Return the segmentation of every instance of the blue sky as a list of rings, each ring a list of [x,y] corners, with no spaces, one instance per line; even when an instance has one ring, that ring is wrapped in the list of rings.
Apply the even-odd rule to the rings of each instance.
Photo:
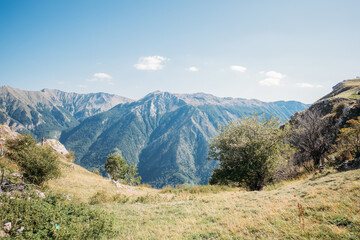
[[[205,92],[224,97],[254,98],[266,101],[283,100],[297,100],[307,103],[311,103],[329,92],[332,86],[345,79],[353,78],[360,75],[360,24],[359,17],[360,1],[341,0],[263,1],[197,0],[167,1],[137,0],[133,1],[53,0],[0,0],[0,84],[28,90],[51,88],[82,93],[103,91],[137,99],[152,91],[158,90],[179,93]]]

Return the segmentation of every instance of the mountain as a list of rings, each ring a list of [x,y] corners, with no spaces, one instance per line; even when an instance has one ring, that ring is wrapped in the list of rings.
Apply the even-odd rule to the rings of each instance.
[[[104,174],[103,166],[107,155],[114,152],[122,155],[128,162],[137,166],[144,183],[148,183],[155,187],[161,187],[166,185],[187,184],[206,184],[213,170],[216,166],[216,162],[207,160],[208,140],[217,133],[218,127],[245,115],[253,114],[254,110],[267,116],[273,114],[285,121],[294,113],[305,109],[307,105],[299,102],[289,101],[282,101],[266,103],[258,100],[252,100],[232,98],[221,98],[202,93],[192,94],[174,94],[158,91],[149,94],[140,100],[118,105],[107,111],[88,118],[74,128],[63,132],[60,140],[69,149],[75,151],[76,162],[89,169],[100,168]]]
[[[306,114],[309,112],[318,112],[322,118],[327,118],[327,129],[335,129],[329,136],[333,144],[335,144],[339,133],[337,129],[341,129],[347,124],[346,122],[351,119],[357,119],[360,115],[360,79],[355,79],[345,80],[335,85],[330,93],[326,95],[317,101],[304,111],[294,114],[291,118],[290,123],[295,126],[299,123],[296,123]]]
[[[30,132],[38,138],[44,137],[49,138],[58,138],[63,130],[73,127],[77,125],[86,118],[107,110],[120,103],[131,102],[132,100],[115,95],[104,93],[95,93],[85,94],[69,93],[56,90],[44,89],[40,91],[27,91],[3,85],[0,89],[0,124],[6,124],[18,131],[26,132]]]

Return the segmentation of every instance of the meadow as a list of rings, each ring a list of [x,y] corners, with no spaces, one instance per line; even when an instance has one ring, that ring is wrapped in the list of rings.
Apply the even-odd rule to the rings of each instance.
[[[218,186],[198,186],[192,187],[180,186],[172,188],[155,189],[145,186],[116,188],[114,184],[106,179],[91,173],[80,167],[71,168],[64,164],[63,176],[48,184],[49,190],[70,193],[74,201],[87,202],[92,208],[104,211],[114,218],[115,239],[360,239],[360,170],[344,172],[336,172],[332,170],[326,170],[323,174],[315,173],[309,174],[296,180],[283,182],[277,185],[271,185],[260,191],[247,191],[243,189]]]

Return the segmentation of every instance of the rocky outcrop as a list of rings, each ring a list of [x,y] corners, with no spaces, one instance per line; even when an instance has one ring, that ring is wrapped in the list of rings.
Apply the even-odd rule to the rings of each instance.
[[[353,160],[349,160],[344,162],[338,166],[337,165],[337,170],[340,171],[346,171],[358,169],[360,168],[360,158],[356,158]]]
[[[45,139],[43,138],[41,142],[38,143],[38,145],[45,146],[43,145],[48,145],[52,147],[55,151],[61,154],[65,155],[69,153],[65,146],[58,141],[59,140],[53,139]]]
[[[5,143],[6,139],[13,140],[18,139],[21,135],[14,131],[8,126],[4,125],[0,125],[0,143],[3,144]]]

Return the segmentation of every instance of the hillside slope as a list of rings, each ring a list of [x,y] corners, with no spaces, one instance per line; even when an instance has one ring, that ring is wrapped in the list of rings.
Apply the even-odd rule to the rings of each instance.
[[[215,162],[207,160],[208,140],[217,133],[218,127],[245,115],[251,114],[255,111],[267,115],[274,114],[284,120],[288,119],[294,112],[304,110],[308,105],[297,102],[277,102],[267,103],[255,100],[220,98],[204,93],[183,95],[164,92],[154,92],[137,101],[119,105],[108,111],[86,119],[78,126],[63,133],[60,140],[70,149],[75,152],[77,163],[89,169],[98,168],[102,169],[107,155],[114,152],[121,154],[128,162],[137,166],[143,181],[157,187],[161,187],[165,185],[188,184],[206,184],[213,170],[216,166]]]
[[[129,195],[125,192],[121,193],[129,198],[118,203],[116,201],[104,202],[94,208],[105,210],[116,219],[115,225],[119,235],[113,239],[245,239],[333,239],[360,239],[360,217],[359,213],[360,197],[360,170],[346,172],[311,175],[300,180],[284,183],[279,186],[269,186],[266,190],[249,192],[236,189],[222,189],[215,186],[204,186],[189,188],[154,190],[150,189],[140,195]]]
[[[314,103],[307,109],[292,116],[291,118],[291,122],[295,123],[298,118],[300,118],[309,111],[314,112],[319,112],[322,117],[328,118],[329,122],[329,129],[334,127],[339,129],[343,127],[349,119],[357,119],[358,116],[360,116],[360,79],[349,79],[341,82],[334,86],[332,91],[328,94]],[[335,130],[333,136],[333,141],[335,142],[337,136],[337,132]]]

